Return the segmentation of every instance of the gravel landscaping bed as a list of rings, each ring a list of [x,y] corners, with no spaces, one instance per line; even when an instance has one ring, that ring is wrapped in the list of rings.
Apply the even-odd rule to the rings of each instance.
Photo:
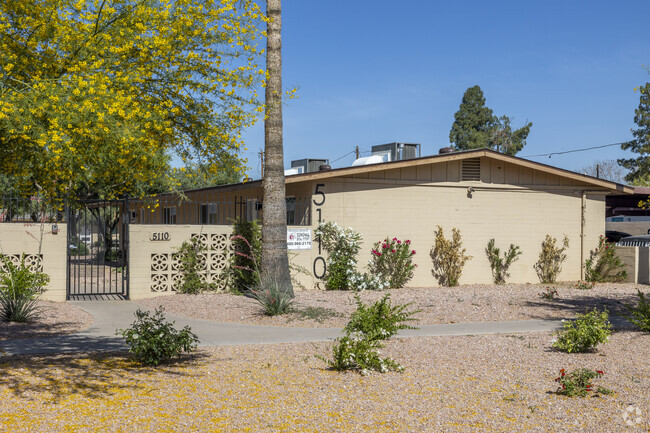
[[[570,318],[595,307],[608,309],[611,315],[621,315],[624,311],[624,304],[635,303],[637,299],[637,287],[647,293],[648,287],[622,283],[612,284],[597,284],[594,289],[580,290],[575,288],[575,284],[566,283],[553,285],[530,284],[516,285],[467,285],[450,288],[443,287],[429,288],[396,289],[383,292],[366,291],[360,294],[364,302],[376,301],[386,293],[390,293],[393,304],[412,303],[411,309],[421,311],[415,316],[421,324],[434,324],[534,319],[555,319]],[[178,294],[137,301],[151,308],[162,306],[167,313],[187,317],[209,320],[250,324],[299,327],[343,327],[356,307],[353,293],[338,291],[297,291],[294,304],[294,311],[286,316],[269,317],[264,315],[258,303],[253,299],[227,293],[213,293],[197,295],[184,295]],[[559,294],[555,300],[542,299],[540,293],[549,288],[555,288]]]
[[[365,432],[647,432],[650,428],[650,367],[648,361],[650,335],[637,332],[617,332],[593,354],[567,354],[550,350],[551,333],[454,337],[401,338],[391,340],[383,352],[404,364],[405,372],[365,375],[332,371],[313,355],[329,356],[332,343],[315,343],[212,347],[200,350],[194,358],[153,369],[135,366],[123,353],[0,357],[0,424],[12,432],[103,431],[138,431]],[[581,367],[605,371],[605,375],[594,382],[615,392],[609,395],[571,398],[555,394],[560,367],[569,370]]]
[[[86,312],[68,303],[60,302],[38,301],[38,306],[40,310],[37,318],[32,322],[28,323],[0,322],[0,340],[13,339],[38,338],[78,332],[87,329],[93,322],[92,316]]]

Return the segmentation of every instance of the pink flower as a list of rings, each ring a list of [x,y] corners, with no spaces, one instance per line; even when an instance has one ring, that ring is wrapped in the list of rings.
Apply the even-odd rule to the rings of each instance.
[[[406,240],[405,242],[407,245],[411,243],[411,241],[410,240]]]
[[[412,250],[411,254],[414,255],[416,254],[416,251],[414,250]]]
[[[401,244],[401,241],[399,240],[397,240],[397,244]]]
[[[397,241],[397,238],[394,238],[391,240],[396,241]]]
[[[394,249],[392,249],[391,252],[394,253],[397,251]]]
[[[379,258],[382,254],[378,252],[377,251],[377,255]]]
[[[384,249],[388,248],[387,244],[383,244],[382,247]]]

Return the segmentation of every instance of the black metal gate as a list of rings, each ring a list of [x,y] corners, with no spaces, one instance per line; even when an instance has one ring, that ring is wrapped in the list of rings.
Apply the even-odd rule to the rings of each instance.
[[[98,201],[85,201],[67,208],[68,235],[67,250],[67,296],[68,300],[97,299],[128,299],[128,253],[129,249],[128,230],[130,215],[128,199],[122,200]]]

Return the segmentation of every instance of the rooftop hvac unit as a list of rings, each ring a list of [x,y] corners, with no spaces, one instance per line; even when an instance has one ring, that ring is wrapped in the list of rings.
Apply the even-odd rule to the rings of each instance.
[[[304,172],[303,167],[292,167],[294,168],[284,170],[284,175],[287,176],[292,175],[301,174]]]
[[[321,165],[327,165],[330,161],[327,159],[303,159],[299,160],[295,160],[290,163],[292,168],[302,167],[302,171],[299,173],[305,173],[318,172]]]
[[[375,164],[385,162],[385,159],[380,155],[371,155],[373,156],[359,158],[352,163],[352,166],[359,166],[364,165]]]
[[[378,156],[388,155],[388,161],[397,161],[417,158],[420,157],[420,149],[421,145],[416,143],[402,143],[394,142],[394,143],[372,146],[371,151],[372,155],[380,155]]]

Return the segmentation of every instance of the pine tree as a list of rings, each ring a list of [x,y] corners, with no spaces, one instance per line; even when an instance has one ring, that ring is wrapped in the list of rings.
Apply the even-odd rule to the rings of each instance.
[[[477,85],[467,89],[464,94],[462,100],[459,110],[454,115],[455,120],[452,126],[449,137],[450,141],[457,150],[466,150],[487,148],[489,144],[492,129],[497,119],[495,117],[492,110],[485,105],[485,100],[481,88]]]
[[[638,126],[637,130],[631,130],[634,139],[625,143],[621,146],[623,150],[630,150],[641,155],[637,158],[623,159],[618,160],[619,164],[631,171],[624,179],[630,183],[637,185],[650,185],[650,82],[639,88],[640,94],[640,102],[638,107],[635,111],[634,121]]]
[[[466,89],[459,109],[455,114],[455,120],[452,126],[449,137],[456,150],[466,150],[488,148],[505,154],[514,155],[525,146],[527,137],[533,122],[528,122],[525,126],[513,131],[510,118],[504,115],[500,117],[495,116],[492,110],[485,105],[485,100],[481,88],[477,85]]]

